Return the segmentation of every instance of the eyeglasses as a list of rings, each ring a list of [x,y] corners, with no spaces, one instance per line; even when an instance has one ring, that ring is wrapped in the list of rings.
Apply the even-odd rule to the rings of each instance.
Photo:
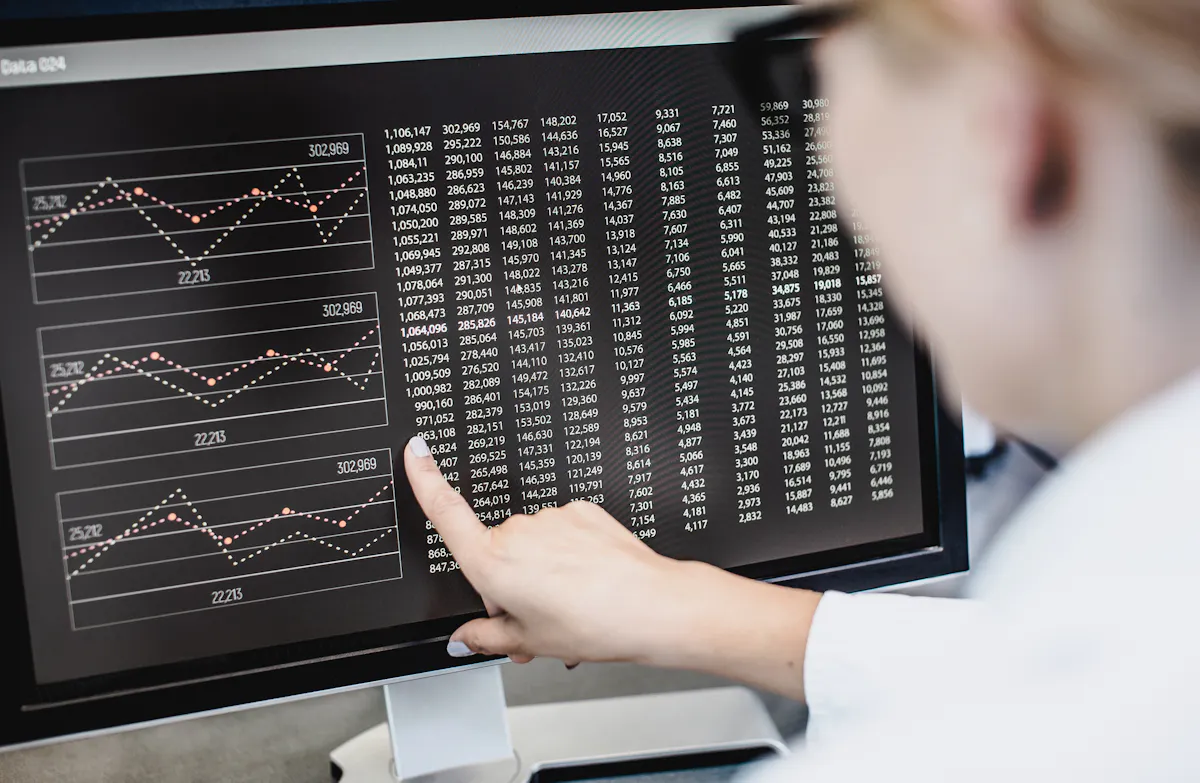
[[[727,61],[728,72],[746,103],[762,117],[766,115],[799,112],[804,100],[813,98],[816,93],[816,80],[811,58],[812,40],[855,20],[862,11],[861,3],[840,3],[801,8],[784,19],[743,30],[735,35]]]

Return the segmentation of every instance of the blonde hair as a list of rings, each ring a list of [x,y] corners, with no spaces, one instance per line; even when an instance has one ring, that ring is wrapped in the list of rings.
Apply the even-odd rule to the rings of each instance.
[[[1057,78],[1098,82],[1118,91],[1158,129],[1162,151],[1168,165],[1192,198],[1200,205],[1200,0],[1012,0],[1020,27],[1034,54]],[[868,6],[885,30],[926,37],[931,34],[962,33],[943,0],[876,0]]]

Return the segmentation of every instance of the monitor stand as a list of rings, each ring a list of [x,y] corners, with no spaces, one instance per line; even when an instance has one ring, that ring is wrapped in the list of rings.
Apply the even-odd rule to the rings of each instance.
[[[506,708],[499,666],[485,665],[387,685],[385,691],[388,721],[354,738],[331,752],[333,779],[342,783],[393,783],[421,778],[432,783],[521,783],[541,769],[595,763],[648,761],[738,751],[761,751],[767,754],[785,754],[786,748],[775,725],[759,698],[746,688],[724,688]]]

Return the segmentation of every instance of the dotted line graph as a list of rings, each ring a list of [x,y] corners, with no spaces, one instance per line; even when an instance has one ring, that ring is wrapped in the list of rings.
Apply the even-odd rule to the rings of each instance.
[[[386,375],[376,293],[368,293],[290,300],[44,327],[39,330],[44,411],[55,469],[189,452],[199,448],[226,448],[387,426]]]
[[[110,538],[66,553],[64,558],[68,561],[90,554],[86,560],[69,572],[69,577],[77,576],[118,544],[168,523],[176,523],[206,535],[226,557],[232,566],[239,566],[276,547],[299,537],[325,546],[349,557],[357,557],[392,531],[386,531],[354,550],[344,548],[299,530],[294,531],[275,541],[259,547],[240,557],[238,551],[230,548],[240,539],[276,520],[303,518],[328,524],[342,530],[363,511],[377,501],[393,487],[390,480],[370,498],[359,505],[347,516],[337,519],[310,512],[299,511],[285,506],[279,513],[258,521],[231,535],[218,533],[209,527],[201,511],[188,498],[182,489],[177,489],[144,514],[135,522],[119,534]],[[173,511],[149,521],[173,501],[187,508],[191,518]]]
[[[70,601],[73,628],[93,627],[218,608],[216,597],[229,596],[228,588],[239,588],[232,601],[256,602],[402,579],[392,449],[381,449],[227,468],[213,471],[60,492],[55,496],[61,534],[63,574]]]
[[[373,328],[335,358],[325,357],[307,348],[300,352],[289,354],[269,349],[262,354],[217,375],[207,375],[176,362],[155,350],[137,359],[126,360],[107,352],[79,380],[50,389],[46,395],[58,400],[48,411],[48,416],[56,415],[83,388],[96,381],[118,377],[126,370],[154,381],[186,398],[215,409],[251,389],[289,365],[302,365],[342,378],[360,390],[366,390],[380,359],[378,344],[366,347],[373,350],[373,358],[365,373],[357,374],[348,373],[339,366],[342,361],[359,349],[362,344],[377,334],[377,329]],[[186,389],[155,371],[146,369],[143,365],[158,364],[202,382],[207,387],[212,388],[263,362],[269,363],[269,368],[243,385],[215,398]]]
[[[140,186],[129,188],[109,177],[97,185],[69,211],[32,223],[27,228],[32,233],[48,225],[50,227],[30,245],[31,252],[49,241],[63,225],[73,218],[124,201],[131,205],[179,255],[193,266],[207,258],[252,215],[264,204],[274,201],[298,207],[311,214],[310,222],[315,225],[322,244],[328,244],[338,230],[353,213],[366,194],[365,189],[359,189],[359,194],[344,212],[324,221],[335,220],[333,226],[326,231],[318,214],[323,206],[364,174],[361,168],[321,198],[314,201],[309,196],[298,168],[292,167],[275,185],[264,190],[258,187],[200,213],[194,213],[161,199]],[[229,208],[249,201],[251,205],[205,249],[198,254],[190,254],[180,247],[174,236],[161,226],[140,202],[143,199],[184,218],[192,225],[199,225],[209,218],[219,215]],[[279,194],[278,190],[293,178],[302,189],[303,201]],[[105,188],[116,189],[117,195],[108,198],[94,199]]]
[[[356,133],[325,137],[262,140],[151,150],[133,150],[21,161],[27,252],[36,303],[78,301],[126,295],[334,274],[375,268],[365,136]]]

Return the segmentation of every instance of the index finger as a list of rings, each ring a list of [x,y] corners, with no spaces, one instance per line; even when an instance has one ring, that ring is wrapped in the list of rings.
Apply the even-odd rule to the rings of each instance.
[[[482,556],[487,539],[487,529],[480,521],[468,502],[446,481],[423,438],[415,435],[404,450],[405,469],[415,495],[421,507],[442,537],[447,548],[464,566]]]

